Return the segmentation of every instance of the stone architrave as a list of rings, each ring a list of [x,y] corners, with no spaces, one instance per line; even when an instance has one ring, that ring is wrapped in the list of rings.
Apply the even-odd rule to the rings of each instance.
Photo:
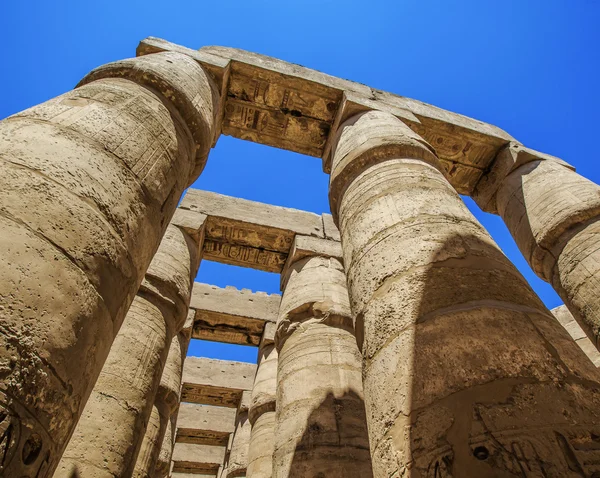
[[[183,366],[191,336],[195,312],[189,311],[186,322],[177,335],[171,342],[168,354],[154,402],[154,408],[158,410],[159,424],[156,431],[148,429],[134,467],[133,478],[152,478],[157,474],[164,477],[169,470],[173,448],[173,430],[169,430],[169,424],[176,420],[176,415],[179,408],[182,384]],[[166,449],[162,463],[159,459],[164,441],[171,444],[169,453]],[[171,434],[170,438],[165,439],[167,432]]]
[[[480,207],[486,211],[499,213],[524,256],[537,275],[552,285],[596,347],[600,346],[600,186],[576,173],[572,167],[560,159],[528,149],[516,143],[511,143],[498,154],[489,173],[480,180],[473,197]]]
[[[130,476],[146,429],[163,370],[171,339],[181,328],[187,316],[193,281],[198,268],[200,257],[202,229],[205,225],[203,220],[196,224],[193,237],[174,225],[169,226],[111,349],[109,355],[61,461],[55,477],[70,477],[76,471],[80,476],[95,477]]]
[[[279,354],[277,380],[278,384],[273,462],[273,478],[299,478],[309,476],[325,476],[329,478],[370,477],[372,473],[362,387],[360,354],[356,344],[343,267],[339,259],[330,255],[342,253],[338,242],[330,246],[330,241],[319,240],[316,244],[300,246],[304,239],[297,236],[292,250],[309,252],[312,247],[312,254],[290,254],[282,280],[283,293],[277,326],[276,343]]]
[[[273,457],[275,424],[277,377],[277,366],[278,354],[274,344],[275,334],[275,323],[266,323],[259,348],[258,367],[252,391],[252,396],[248,415],[251,426],[251,433],[248,454],[247,478],[271,478]]]
[[[593,476],[600,473],[600,450],[595,444],[600,433],[600,385],[598,371],[563,329],[469,211],[442,173],[432,148],[398,119],[385,113],[371,111],[350,118],[337,131],[330,184],[330,207],[340,230],[350,298],[363,358],[363,381],[375,478],[409,475],[432,476]]]
[[[0,384],[1,429],[11,438],[2,445],[0,475],[43,478],[51,476],[73,431],[116,336],[185,187],[192,182],[202,168],[213,141],[214,120],[218,99],[212,80],[199,64],[184,54],[170,52],[111,63],[92,71],[74,90],[8,118],[0,122],[0,247],[2,314],[0,321],[0,366],[3,375]]]

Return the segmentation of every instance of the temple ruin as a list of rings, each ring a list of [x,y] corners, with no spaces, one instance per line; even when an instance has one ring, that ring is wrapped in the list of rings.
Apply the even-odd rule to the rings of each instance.
[[[561,159],[528,148],[498,127],[406,98],[279,60],[231,48],[209,47],[194,50],[151,37],[138,44],[137,56],[93,69],[72,91],[0,121],[0,264],[0,371],[0,477],[288,478],[600,477],[600,188]],[[221,134],[321,158],[329,182],[330,215],[283,208],[191,188]],[[566,304],[550,312],[464,204],[460,195],[471,196],[484,211],[500,215],[532,269],[555,289]],[[193,282],[203,259],[281,274],[281,295]],[[257,364],[185,356],[191,338],[258,347]]]

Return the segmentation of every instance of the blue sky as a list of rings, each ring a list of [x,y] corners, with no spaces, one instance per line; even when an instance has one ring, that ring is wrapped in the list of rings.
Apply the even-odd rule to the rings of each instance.
[[[600,0],[464,0],[280,1],[120,1],[106,0],[99,2],[2,0],[0,4],[0,33],[3,45],[0,72],[0,119],[71,89],[90,69],[107,62],[133,56],[139,40],[154,35],[195,49],[207,45],[231,46],[265,54],[426,102],[497,125],[531,148],[558,156],[575,166],[580,174],[600,183],[599,155],[597,151],[600,103]],[[327,177],[321,170],[320,160],[222,136],[204,172],[194,187],[264,202],[317,212],[328,212]],[[468,205],[550,308],[562,303],[554,291],[531,272],[500,219],[480,212],[469,199]],[[203,262],[198,278],[201,282],[275,292],[280,289],[277,275]],[[253,349],[195,342],[190,349],[191,354],[253,361],[257,355]]]

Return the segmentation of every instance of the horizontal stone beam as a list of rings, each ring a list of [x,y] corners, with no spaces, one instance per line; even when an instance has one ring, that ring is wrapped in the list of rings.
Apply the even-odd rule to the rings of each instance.
[[[265,326],[265,322],[276,322],[281,296],[277,294],[269,295],[263,292],[252,292],[247,289],[239,290],[233,287],[220,288],[212,285],[196,282],[193,287],[190,307],[195,313],[193,332],[192,338],[244,345],[258,346]]]
[[[183,371],[182,402],[186,402],[235,408],[239,404],[243,391],[252,389],[254,379],[256,372],[257,364],[192,357],[186,357]]]
[[[227,446],[229,434],[234,432],[235,428],[236,409],[232,408],[204,405],[189,403],[181,403],[177,419],[176,442],[223,446]]]
[[[183,199],[173,220],[176,225],[194,222],[194,213],[207,216],[204,234],[203,259],[272,272],[280,273],[287,258],[294,236],[298,234],[320,238],[339,238],[339,234],[329,214],[319,215],[304,211],[261,203],[200,190],[189,189]]]
[[[447,175],[455,188],[462,194],[470,194],[478,180],[491,163],[502,146],[514,140],[509,134],[495,126],[423,103],[419,101],[375,89],[365,85],[333,77],[317,71],[269,57],[232,48],[212,46],[193,50],[159,39],[150,37],[141,42],[137,50],[138,55],[166,51],[176,51],[187,54],[204,66],[218,81],[226,74],[228,79],[223,95],[225,99],[222,118],[222,133],[228,135],[309,155],[324,158],[324,171],[329,172],[330,131],[350,116],[366,110],[379,110],[389,112],[398,117],[433,146],[444,164]]]
[[[223,463],[226,450],[226,446],[201,445],[185,443],[175,443],[172,457],[174,473],[191,473],[196,475],[203,473],[212,476],[216,475],[219,468]]]

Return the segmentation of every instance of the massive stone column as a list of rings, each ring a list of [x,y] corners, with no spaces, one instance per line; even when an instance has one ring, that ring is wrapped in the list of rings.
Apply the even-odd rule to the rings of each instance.
[[[134,469],[133,478],[152,478],[157,471],[158,461],[166,433],[169,428],[168,424],[172,421],[179,407],[182,383],[183,365],[191,337],[194,318],[194,312],[190,310],[186,321],[183,327],[171,342],[167,358],[153,406],[153,412],[158,419],[157,426],[146,431]],[[168,473],[170,464],[171,454],[166,463],[161,463],[157,473]],[[166,442],[172,442],[172,438]]]
[[[252,391],[252,396],[248,415],[251,426],[251,434],[248,453],[248,459],[247,478],[271,478],[273,457],[275,424],[277,377],[277,362],[278,356],[274,341],[275,335],[275,324],[271,322],[266,322],[259,348],[258,366]]]
[[[383,112],[368,112],[350,118],[338,129],[330,182],[330,204],[340,230],[351,303],[363,356],[364,390],[375,476],[480,477],[536,476],[595,476],[600,474],[600,387],[598,371],[562,328],[474,217],[442,174],[432,148],[398,119]]]
[[[194,278],[198,269],[205,217],[198,215],[199,221],[187,232],[174,225],[169,226],[111,349],[109,355],[61,461],[56,476],[70,477],[76,469],[80,476],[96,477],[130,476],[133,468],[159,386],[172,337],[181,329],[188,314],[188,307]]]
[[[0,475],[41,478],[52,475],[142,279],[186,185],[194,179],[190,173],[203,164],[212,142],[217,99],[211,79],[195,61],[180,53],[161,53],[105,65],[90,73],[76,89],[0,122],[0,247],[2,314],[0,321],[0,402],[3,437],[0,456]]]
[[[156,464],[154,474],[154,478],[164,478],[168,476],[171,470],[171,466],[172,458],[176,435],[176,426],[178,411],[174,412],[167,422],[166,430],[162,442]]]
[[[282,279],[283,293],[277,327],[276,343],[279,353],[275,445],[273,459],[273,477],[282,478],[318,477],[325,476],[329,478],[368,477],[372,475],[362,389],[360,356],[354,334],[343,267],[338,257],[341,253],[338,242],[331,247],[331,241],[296,236]]]
[[[231,437],[230,447],[224,470],[222,474],[223,478],[245,477],[248,464],[248,457],[249,445],[251,434],[251,425],[248,416],[248,412],[251,399],[251,391],[243,391],[237,412],[235,430]]]
[[[483,210],[499,213],[529,264],[539,277],[550,282],[595,345],[600,346],[600,186],[577,174],[570,166],[560,159],[531,150],[513,142],[499,153],[490,171],[479,183],[473,197]]]

